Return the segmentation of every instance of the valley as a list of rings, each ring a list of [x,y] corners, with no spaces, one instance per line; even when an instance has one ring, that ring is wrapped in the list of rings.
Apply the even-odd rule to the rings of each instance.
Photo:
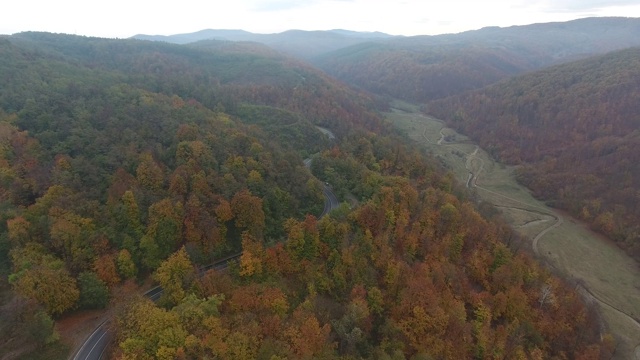
[[[402,38],[373,33],[291,31],[246,42],[199,33],[207,38],[180,41],[95,38],[30,31],[0,38],[0,91],[0,299],[0,359],[58,359],[70,355],[103,319],[89,319],[95,311],[109,313],[109,333],[96,331],[83,358],[144,359],[628,359],[640,356],[640,271],[635,261],[640,261],[640,190],[637,162],[640,48],[595,55],[639,44],[640,19],[605,18],[535,26],[484,29],[453,35]],[[243,254],[227,267],[206,267],[229,254]],[[269,40],[297,38],[288,50]],[[139,296],[152,282],[164,290]],[[604,239],[588,229],[595,229],[616,242]],[[584,56],[590,59],[555,66]],[[586,40],[575,48],[576,35]]]
[[[532,240],[530,249],[543,262],[548,264],[550,269],[572,282],[576,288],[581,288],[587,302],[597,302],[607,330],[616,337],[617,345],[615,359],[640,359],[640,325],[637,320],[640,309],[640,273],[636,262],[610,241],[589,230],[587,226],[567,214],[551,208],[534,198],[526,188],[516,182],[513,167],[498,163],[465,136],[449,128],[440,120],[420,114],[417,108],[400,102],[387,115],[387,119],[407,134],[410,138],[424,146],[451,171],[460,184],[466,184],[477,198],[494,206],[508,223],[521,234]],[[522,247],[529,247],[526,242]],[[520,251],[528,251],[521,247]]]

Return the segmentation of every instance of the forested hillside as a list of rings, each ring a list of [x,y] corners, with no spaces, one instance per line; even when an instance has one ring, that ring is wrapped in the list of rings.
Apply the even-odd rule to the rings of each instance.
[[[132,40],[111,40],[39,33],[26,33],[0,39],[0,261],[4,290],[12,289],[0,311],[0,353],[27,358],[63,358],[66,354],[48,352],[60,343],[53,323],[75,310],[111,307],[118,318],[112,322],[116,341],[109,357],[123,359],[200,359],[206,357],[242,359],[413,357],[454,358],[606,358],[614,348],[609,336],[602,337],[593,310],[586,307],[577,293],[522,254],[509,250],[520,239],[496,219],[483,219],[448,176],[428,156],[412,147],[376,116],[376,102],[301,63],[279,55],[260,45],[213,42],[184,46]],[[327,181],[346,204],[319,220],[323,202],[322,181]],[[166,291],[157,304],[136,295],[138,285],[150,277]],[[242,250],[239,263],[198,276],[198,267]],[[328,127],[337,137],[331,141],[314,126]],[[310,173],[302,159],[313,155]]]
[[[588,18],[568,22],[540,24],[502,28],[493,27],[457,34],[395,38],[360,44],[337,50],[314,59],[314,63],[339,79],[377,94],[414,102],[424,102],[462,93],[468,90],[477,89],[513,75],[555,64],[623,48],[640,45],[640,19],[624,18]]]
[[[370,128],[376,128],[377,118],[371,109],[376,107],[370,99],[352,91],[323,73],[297,60],[285,57],[261,44],[208,41],[186,46],[135,40],[114,40],[57,35],[42,33],[15,34],[11,40],[37,52],[47,51],[55,56],[70,57],[85,68],[122,76],[125,82],[149,91],[195,99],[210,109],[220,105],[232,114],[237,104],[245,102],[262,105],[277,106],[287,110],[304,114],[307,119],[318,124],[331,127],[341,135],[347,130],[347,123],[365,124]]]
[[[632,48],[544,70],[508,80],[475,92],[430,103],[427,108],[428,112],[446,119],[450,125],[471,136],[500,159],[512,164],[521,164],[518,174],[519,180],[533,190],[534,194],[592,224],[593,228],[609,236],[636,258],[640,260],[640,169],[638,165],[640,138],[640,48]]]

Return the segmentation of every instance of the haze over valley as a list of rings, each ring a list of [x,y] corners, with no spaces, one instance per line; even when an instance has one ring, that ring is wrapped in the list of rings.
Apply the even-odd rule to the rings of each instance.
[[[586,17],[564,21],[489,27],[446,34],[414,36],[386,30],[291,30],[267,33],[212,28],[190,33],[139,34],[125,39],[82,36],[42,31],[22,31],[0,36],[0,341],[1,359],[314,359],[640,359],[640,227],[640,174],[635,164],[640,160],[640,17]],[[604,11],[605,6],[584,7],[583,11]]]

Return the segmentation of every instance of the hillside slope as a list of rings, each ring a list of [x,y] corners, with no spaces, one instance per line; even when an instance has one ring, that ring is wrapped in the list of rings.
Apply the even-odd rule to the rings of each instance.
[[[509,163],[523,165],[519,172],[519,179],[541,197],[591,223],[593,227],[611,237],[640,260],[640,198],[640,169],[635,165],[639,159],[640,127],[640,48],[632,48],[520,76],[474,92],[433,102],[427,106],[428,112],[446,119],[451,126],[471,136],[498,158]]]
[[[243,102],[280,107],[298,113],[304,113],[306,118],[315,124],[329,127],[341,134],[349,127],[348,123],[367,124],[373,128],[381,126],[379,119],[372,110],[378,106],[373,99],[352,90],[318,70],[302,62],[279,54],[263,45],[252,43],[241,43],[209,41],[187,46],[136,40],[113,40],[41,33],[23,33],[12,36],[12,41],[40,53],[69,58],[86,68],[113,72],[125,76],[127,82],[153,92],[195,99],[212,110],[218,105],[233,113],[235,107]]]
[[[568,22],[536,24],[503,28],[493,27],[456,34],[396,38],[356,45],[319,56],[312,62],[327,72],[348,83],[378,94],[415,102],[423,102],[461,93],[468,90],[480,88],[513,75],[555,64],[623,48],[640,45],[640,19],[630,18],[587,18]]]
[[[464,358],[497,356],[507,358],[608,358],[614,345],[600,333],[594,310],[582,302],[578,293],[535,263],[525,254],[514,254],[509,248],[518,238],[500,221],[483,219],[434,160],[391,130],[376,114],[373,100],[300,63],[253,44],[204,43],[194,47],[133,40],[110,40],[28,32],[0,40],[0,250],[0,268],[13,293],[10,305],[0,307],[0,355],[22,350],[24,358],[66,358],[46,352],[58,343],[53,321],[78,309],[99,309],[112,304],[114,345],[109,357],[118,359],[285,358]],[[323,180],[347,203],[320,219],[316,218],[323,206]],[[212,270],[201,276],[198,267],[241,250],[239,261],[223,271]],[[145,279],[159,283],[165,291],[157,304],[137,296]],[[324,125],[337,135],[331,141],[314,126]],[[310,173],[302,159],[314,153]]]

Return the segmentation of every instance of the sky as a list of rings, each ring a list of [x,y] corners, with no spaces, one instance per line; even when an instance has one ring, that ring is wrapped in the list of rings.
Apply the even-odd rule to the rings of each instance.
[[[112,38],[126,38],[137,34],[164,35],[194,32],[205,29],[241,29],[258,33],[276,33],[291,29],[310,30],[344,29],[358,31],[379,31],[395,35],[431,35],[460,32],[490,26],[524,25],[533,23],[563,21],[594,16],[615,16],[640,17],[640,0],[383,0],[210,0],[206,1],[186,0],[175,1],[125,0],[96,1],[78,0],[20,0],[6,2],[2,5],[3,19],[0,23],[0,34],[11,34],[24,31],[42,31]]]

